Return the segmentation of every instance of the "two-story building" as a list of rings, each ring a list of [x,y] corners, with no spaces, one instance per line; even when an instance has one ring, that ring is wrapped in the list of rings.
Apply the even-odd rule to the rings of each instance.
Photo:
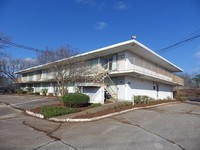
[[[122,101],[133,101],[132,97],[139,95],[146,95],[155,99],[173,98],[173,94],[172,90],[174,86],[183,85],[183,79],[179,77],[174,74],[176,72],[182,72],[182,69],[181,69],[172,63],[148,48],[136,40],[132,39],[132,40],[127,41],[102,48],[68,58],[57,61],[58,62],[68,61],[72,59],[82,58],[80,59],[90,63],[93,67],[101,70],[98,74],[94,74],[94,76],[100,76],[101,81],[96,80],[90,81],[86,79],[81,82],[75,82],[67,86],[68,92],[75,92],[78,86],[80,91],[90,96],[90,103],[104,103],[105,93],[109,93],[111,97],[115,100]],[[47,89],[49,93],[55,93],[56,84],[52,77],[44,70],[49,64],[45,64],[43,65],[37,66],[16,72],[17,73],[22,75],[18,82],[19,82],[22,88],[29,87],[33,87],[35,92],[42,92],[42,89]]]

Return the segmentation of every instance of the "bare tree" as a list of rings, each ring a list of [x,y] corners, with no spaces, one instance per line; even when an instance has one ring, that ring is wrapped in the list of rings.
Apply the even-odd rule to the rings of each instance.
[[[79,80],[81,76],[83,76],[84,71],[85,73],[84,61],[80,60],[77,60],[70,59],[66,60],[63,60],[55,62],[50,63],[47,68],[46,71],[56,83],[57,89],[58,87],[58,92],[60,95],[64,95],[67,91],[66,87],[68,87],[70,83],[72,83],[75,81]]]
[[[55,50],[47,48],[43,52],[37,53],[37,59],[39,63],[40,64],[44,64],[52,62],[66,58],[68,58],[75,55],[79,53],[78,50],[73,48],[69,46],[65,46],[67,47],[61,47]]]
[[[78,53],[78,51],[73,49],[70,47],[63,47],[59,48],[54,51],[48,49],[43,53],[38,54],[38,59],[41,64],[46,63],[44,71],[46,71],[49,80],[56,83],[55,88],[54,86],[54,92],[63,96],[67,91],[67,87],[72,83],[91,82],[102,82],[105,77],[106,73],[107,73],[101,65],[98,65],[90,64],[88,60],[87,62],[81,57],[77,57],[73,55],[79,54]],[[56,86],[57,90],[55,90]]]
[[[184,82],[184,86],[189,87],[193,87],[194,85],[192,78],[193,77],[189,74],[185,72],[177,74],[179,76],[182,78],[183,78]]]
[[[15,83],[16,86],[18,86],[18,79],[19,75],[17,74],[15,74],[15,72],[26,68],[34,66],[34,63],[33,62],[26,59],[23,59],[13,58],[9,56],[4,54],[4,55],[0,57],[0,74],[5,78],[3,79],[7,79],[6,82],[8,87],[12,87]]]
[[[37,54],[37,59],[40,65],[41,64],[47,64],[47,66],[45,70],[46,72],[50,77],[52,81],[56,82],[56,86],[59,94],[64,95],[66,92],[66,88],[64,88],[70,84],[70,83],[74,81],[75,77],[75,73],[76,75],[78,71],[79,73],[81,69],[80,69],[83,64],[83,62],[79,60],[80,61],[74,61],[74,59],[71,59],[69,58],[77,54],[78,54],[78,50],[71,48],[73,47],[67,46],[65,47],[61,47],[55,50],[54,50],[47,48],[44,52],[40,53]]]
[[[195,87],[196,85],[199,89],[200,87],[200,74],[196,74],[192,79],[194,81]]]

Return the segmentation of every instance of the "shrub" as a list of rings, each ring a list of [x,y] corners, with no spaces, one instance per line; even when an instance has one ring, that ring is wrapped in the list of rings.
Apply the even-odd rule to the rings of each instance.
[[[16,89],[17,94],[22,94],[23,92],[23,90],[21,89]]]
[[[48,93],[48,96],[53,96],[53,93]]]
[[[141,96],[134,96],[134,102],[135,104],[139,104],[141,101]]]
[[[46,95],[48,91],[48,89],[42,89],[42,95],[46,96]]]
[[[149,102],[154,100],[154,99],[148,96],[144,96],[146,95],[142,96],[138,95],[140,96],[134,96],[134,103],[136,104],[145,103],[149,103]]]
[[[26,88],[27,92],[27,94],[29,94],[33,93],[34,89],[30,87]]]
[[[187,97],[183,96],[181,96],[180,95],[179,100],[183,102],[183,101],[187,101]]]
[[[34,95],[40,95],[40,92],[35,92]]]
[[[145,103],[149,103],[149,97],[147,96],[142,96],[142,102]]]
[[[74,107],[79,107],[84,106],[89,103],[89,96],[81,93],[69,93],[65,95],[62,97],[62,100],[65,106]]]
[[[132,104],[133,103],[131,103],[127,101],[125,101],[124,103],[123,101],[123,106],[128,106]]]
[[[40,112],[44,117],[45,118],[51,118],[51,117],[63,115],[77,112],[80,110],[73,108],[69,108],[54,106],[44,106],[40,108]]]
[[[102,106],[102,104],[98,103],[94,103],[90,105],[89,108],[92,108]]]
[[[172,100],[172,98],[168,96],[167,97],[166,99],[168,100]]]
[[[22,94],[27,94],[27,91],[22,91]]]

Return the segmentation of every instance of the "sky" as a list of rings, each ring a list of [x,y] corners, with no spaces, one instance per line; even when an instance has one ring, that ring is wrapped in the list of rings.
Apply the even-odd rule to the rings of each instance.
[[[81,53],[86,52],[121,42],[128,40],[130,40],[132,35],[136,35],[137,36],[136,40],[153,50],[156,51],[176,43],[183,39],[195,31],[200,30],[200,0],[0,0],[0,33],[3,33],[11,37],[12,42],[43,50],[47,48],[55,49],[60,47],[69,45],[74,48],[78,49]],[[176,65],[183,69],[183,71],[192,74],[200,71],[200,38],[199,38],[165,53],[161,53],[159,54]],[[5,49],[1,49],[0,52],[5,52],[15,58],[24,58],[33,59],[37,56],[35,52],[15,47],[8,47]]]

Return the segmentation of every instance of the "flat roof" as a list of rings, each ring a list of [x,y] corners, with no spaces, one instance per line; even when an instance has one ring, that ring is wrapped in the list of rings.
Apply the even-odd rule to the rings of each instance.
[[[116,53],[123,52],[124,50],[128,50],[150,61],[171,71],[172,72],[182,72],[183,70],[171,62],[161,56],[155,52],[139,42],[133,39],[123,42],[119,43],[109,46],[94,50],[84,53],[73,56],[69,58],[66,58],[45,64],[36,66],[22,70],[16,72],[14,73],[21,74],[31,72],[44,69],[51,64],[56,62],[57,63],[69,60],[70,59],[77,59],[77,60],[81,58],[81,60],[87,60],[103,56],[110,55]]]

